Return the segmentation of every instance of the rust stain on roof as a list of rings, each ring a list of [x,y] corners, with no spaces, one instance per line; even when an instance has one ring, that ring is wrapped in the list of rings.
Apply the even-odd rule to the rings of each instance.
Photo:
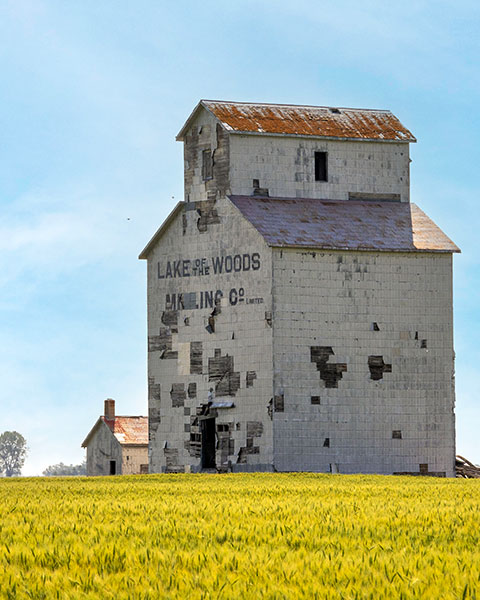
[[[213,113],[226,130],[238,133],[276,134],[369,140],[407,142],[416,142],[415,138],[390,111],[325,107],[245,103],[202,100],[200,104]],[[177,139],[182,138],[183,129]]]
[[[102,416],[103,420],[112,431],[112,432],[120,444],[125,445],[148,445],[148,417],[144,416],[117,416],[113,419],[109,420]]]
[[[458,248],[427,215],[414,204],[395,202],[388,202],[308,199],[298,198],[262,198],[247,196],[230,196],[230,199],[243,215],[259,232],[270,246],[279,247],[303,247],[325,249],[416,252],[461,252]]]

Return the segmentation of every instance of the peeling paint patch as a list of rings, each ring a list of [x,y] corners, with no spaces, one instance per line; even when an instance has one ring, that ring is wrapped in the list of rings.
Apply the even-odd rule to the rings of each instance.
[[[172,387],[170,392],[170,396],[172,401],[172,407],[184,407],[184,403],[186,399],[185,383],[172,383]]]
[[[160,414],[161,390],[160,384],[156,384],[154,377],[148,377],[148,402],[149,406],[148,415],[148,433],[149,441],[153,440],[157,431],[161,421]]]
[[[190,374],[203,374],[203,351],[202,342],[190,342]]]
[[[284,412],[284,393],[276,395],[275,394],[273,404],[274,412]]]
[[[259,421],[248,421],[247,424],[247,438],[260,437],[263,433],[263,423]]]
[[[161,385],[155,383],[154,377],[148,377],[148,394],[149,402],[156,402],[160,403],[161,397]]]
[[[253,387],[254,383],[254,381],[257,377],[256,372],[254,371],[247,371],[246,376],[246,387]]]
[[[189,440],[185,442],[185,448],[189,453],[190,456],[197,458],[201,457],[201,436],[199,420],[197,416],[191,416],[190,421],[190,431]]]
[[[197,220],[197,228],[200,233],[204,233],[208,230],[208,226],[218,224],[220,223],[220,218],[217,211],[215,207],[215,200],[206,200],[204,201],[197,201],[196,204],[197,210],[199,217]]]
[[[347,365],[344,363],[328,363],[330,356],[334,355],[333,347],[321,346],[313,346],[310,348],[311,354],[311,362],[316,363],[317,369],[320,373],[320,379],[324,381],[326,388],[338,388],[338,382],[342,377],[343,372],[347,372]]]
[[[182,218],[182,234],[184,235],[186,234],[187,226],[188,223],[186,214],[183,211]]]
[[[148,352],[160,351],[160,359],[178,359],[178,351],[172,351],[172,334],[170,328],[159,328],[159,335],[148,336]]]
[[[228,457],[234,455],[235,450],[234,449],[235,447],[234,440],[231,435],[233,428],[233,423],[218,423],[216,427],[217,431],[218,447],[220,454],[220,464],[224,465],[228,464]]]
[[[174,310],[164,310],[161,317],[161,322],[168,327],[176,327],[178,324],[178,311]]]
[[[383,378],[383,374],[392,372],[392,368],[391,364],[386,364],[383,359],[383,356],[368,356],[368,365],[370,372],[370,378],[373,380],[379,380]]]
[[[215,390],[216,396],[234,396],[240,387],[240,372],[234,372],[234,360],[233,356],[221,356],[221,349],[215,349],[213,358],[208,358],[208,375],[209,381],[216,383]]]
[[[178,464],[178,456],[179,454],[178,449],[170,448],[164,448],[164,454],[166,458],[166,472],[169,473],[182,472],[184,469],[184,467]]]
[[[148,425],[149,441],[153,440],[154,437],[158,429],[159,425],[161,421],[160,412],[160,408],[154,407],[150,407],[148,411]]]
[[[247,456],[250,455],[255,454],[259,454],[261,449],[257,446],[248,446],[244,447],[240,447],[237,459],[237,464],[246,464],[247,462]]]

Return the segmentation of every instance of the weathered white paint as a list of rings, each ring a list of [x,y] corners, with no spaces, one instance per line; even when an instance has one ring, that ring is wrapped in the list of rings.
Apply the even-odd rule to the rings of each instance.
[[[234,370],[240,373],[240,388],[235,395],[216,399],[233,401],[236,407],[218,410],[216,425],[232,424],[230,452],[222,451],[222,433],[218,432],[217,467],[250,470],[294,470],[391,473],[402,471],[418,472],[427,463],[429,471],[453,475],[455,448],[452,318],[451,254],[415,253],[272,250],[226,197],[230,194],[253,194],[253,178],[273,196],[348,199],[349,193],[378,194],[399,194],[403,202],[409,202],[409,164],[408,143],[360,142],[230,134],[220,131],[214,117],[203,109],[193,122],[185,139],[185,202],[159,240],[148,250],[148,334],[151,339],[166,331],[179,358],[164,358],[157,348],[149,352],[150,471],[199,470],[200,459],[191,455],[190,438],[200,430],[194,419],[199,406],[206,403],[209,388],[208,361],[217,351],[234,358]],[[240,255],[258,253],[261,258],[261,269],[217,275],[159,278],[165,271],[167,261],[187,260]],[[212,308],[178,309],[176,326],[162,323],[167,294],[195,293],[195,302],[204,291],[222,290],[221,313],[215,317],[215,333],[206,332]],[[348,365],[336,388],[327,388],[310,356],[312,346],[331,346],[335,354],[329,360]],[[371,380],[367,357],[381,355],[393,370],[378,381]],[[314,182],[314,151],[328,151],[328,182]],[[203,351],[202,374],[190,373],[190,342],[201,342]],[[172,406],[171,386],[182,384],[186,393],[191,383],[196,383],[196,399],[187,395],[182,406]],[[199,216],[205,205],[194,204],[209,200],[219,219],[199,231]],[[263,298],[263,304],[229,304],[229,290],[244,288],[246,299]],[[214,178],[202,180],[202,151],[214,151]],[[283,396],[284,411],[271,414],[268,409],[274,396]],[[258,454],[249,453],[238,463],[246,444],[258,446]],[[260,423],[264,431],[248,440],[247,432]],[[253,386],[246,388],[246,372],[256,371]],[[320,396],[320,405],[312,405],[311,396]],[[402,439],[392,439],[393,430],[402,432]],[[272,314],[273,327],[266,320]]]
[[[274,292],[274,337],[275,393],[284,392],[285,413],[275,413],[274,428],[275,465],[278,470],[329,471],[331,463],[336,463],[340,472],[390,473],[404,471],[419,472],[419,464],[428,464],[429,471],[454,475],[455,433],[454,404],[451,254],[346,252],[303,252],[291,250],[274,250],[273,268]],[[346,363],[347,369],[338,382],[338,388],[327,388],[310,356],[310,346],[330,346],[335,354],[329,358],[329,363]],[[371,380],[368,365],[369,355],[382,355],[393,371],[377,381]],[[392,430],[402,431],[402,439],[392,439]],[[311,396],[320,396],[320,405],[311,405]],[[323,447],[324,438],[329,438],[331,447]],[[426,348],[421,348],[422,340],[426,340]],[[380,331],[372,329],[375,321]]]

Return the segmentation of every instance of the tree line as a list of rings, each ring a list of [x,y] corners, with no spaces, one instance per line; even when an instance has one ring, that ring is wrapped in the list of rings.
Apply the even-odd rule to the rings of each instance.
[[[0,435],[0,475],[5,475],[6,477],[19,476],[23,467],[28,451],[27,443],[23,435],[15,431],[6,431]],[[78,465],[66,465],[62,462],[48,467],[42,472],[43,476],[51,477],[52,476],[79,476],[86,475],[86,462],[84,461]]]

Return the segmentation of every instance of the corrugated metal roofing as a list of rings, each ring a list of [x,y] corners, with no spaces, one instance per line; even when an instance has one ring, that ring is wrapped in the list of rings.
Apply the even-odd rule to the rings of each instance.
[[[212,112],[226,130],[237,133],[245,133],[291,135],[366,140],[408,142],[416,142],[415,138],[389,110],[378,110],[289,105],[248,103],[201,100],[176,139],[183,139],[183,134],[200,106]]]
[[[292,198],[257,198],[249,196],[231,196],[230,199],[248,221],[256,228],[270,246],[279,247],[302,247],[326,249],[388,251],[422,252],[460,252],[459,248],[451,241],[429,217],[414,204],[397,202],[351,201],[340,201]]]
[[[120,444],[125,445],[148,445],[148,417],[144,416],[117,416],[112,420],[108,420],[102,417],[103,421],[107,424]]]

